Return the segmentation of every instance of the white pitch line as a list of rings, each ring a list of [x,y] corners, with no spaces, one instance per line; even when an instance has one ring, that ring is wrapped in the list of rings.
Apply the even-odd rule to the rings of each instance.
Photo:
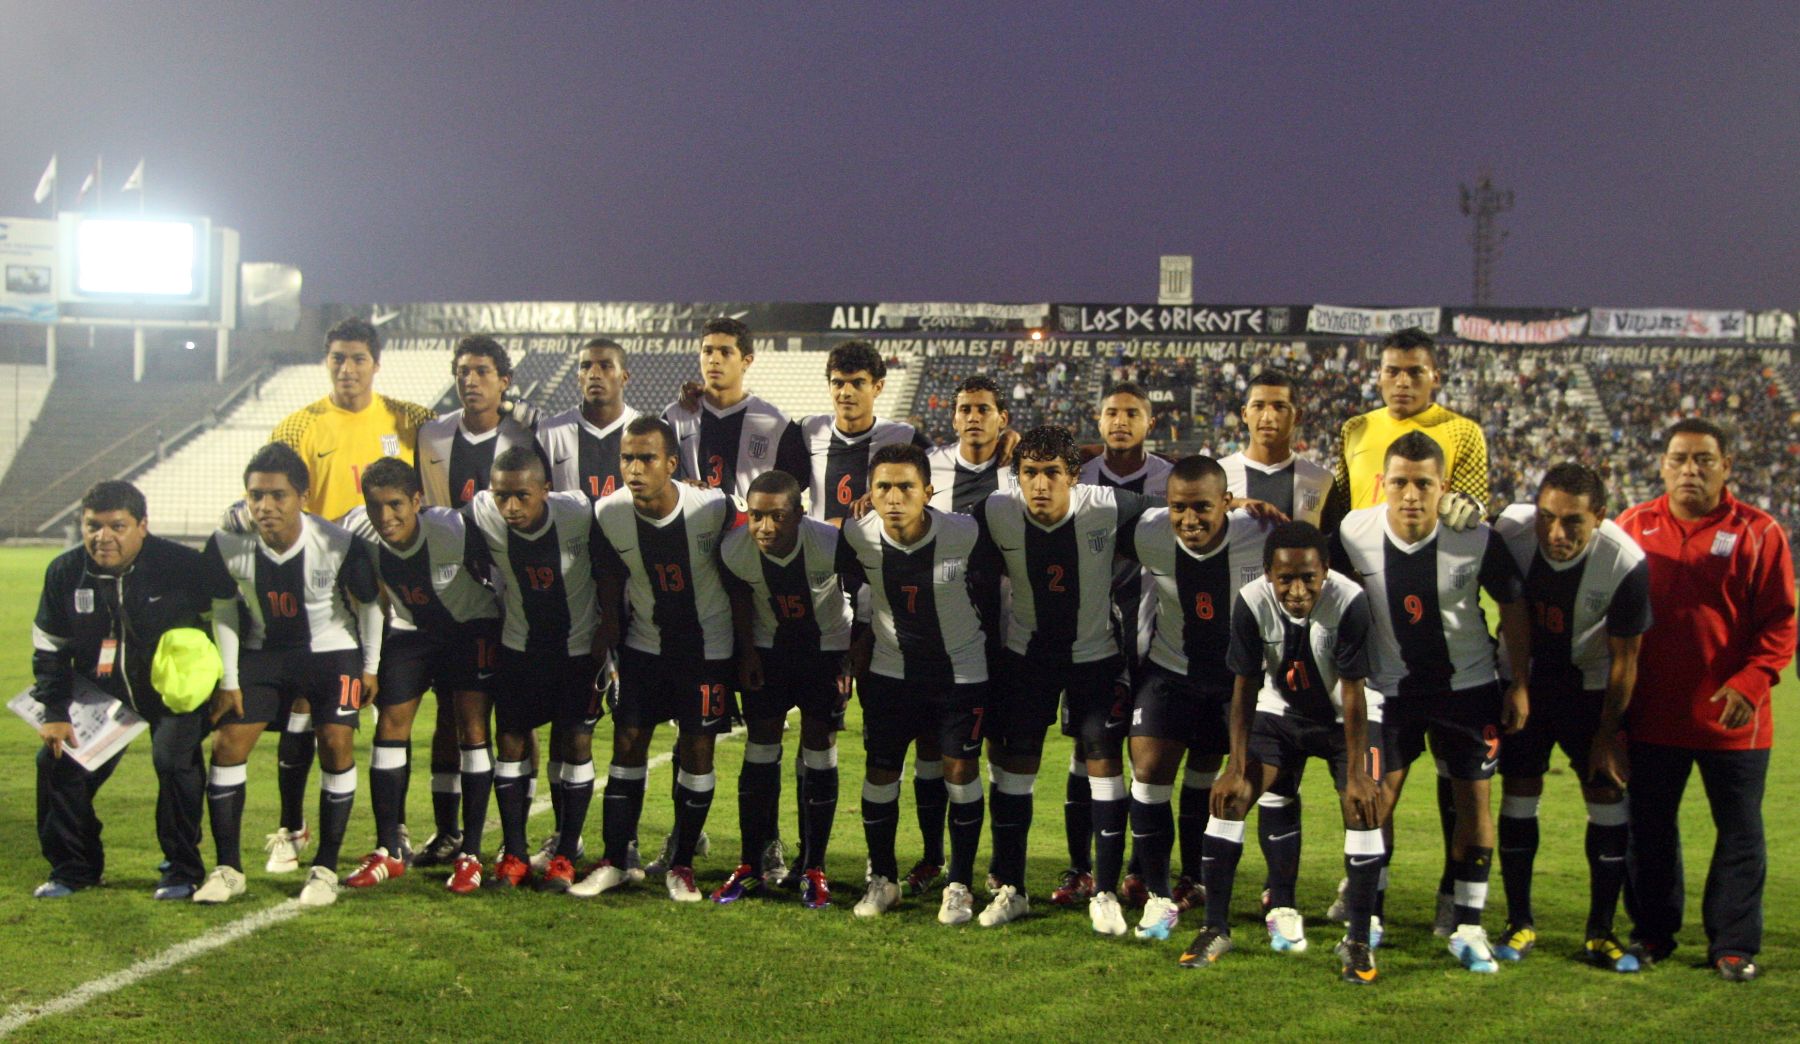
[[[12,1006],[0,1021],[0,1037],[4,1037],[38,1020],[77,1009],[94,1000],[132,985],[144,979],[189,961],[266,928],[294,918],[304,910],[298,899],[292,899],[216,928],[196,938],[176,944],[153,956],[142,960],[122,970],[88,982],[61,996],[40,1004],[19,1003]]]
[[[99,998],[118,991],[260,931],[296,917],[304,910],[297,899],[291,899],[211,930],[196,938],[172,945],[163,951],[121,970],[87,982],[60,996],[39,1004],[24,1002],[12,1005],[0,1019],[0,1038],[4,1038],[36,1021],[75,1010]],[[674,754],[673,750],[647,759],[646,771],[671,763]],[[534,816],[552,807],[549,798],[535,800],[529,813]],[[743,736],[745,731],[740,725],[722,738]]]

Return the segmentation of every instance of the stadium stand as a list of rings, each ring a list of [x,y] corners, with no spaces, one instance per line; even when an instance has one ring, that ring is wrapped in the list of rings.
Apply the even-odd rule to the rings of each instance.
[[[165,535],[198,537],[211,532],[224,507],[242,495],[244,462],[268,439],[275,426],[287,415],[323,397],[328,389],[319,363],[281,367],[263,379],[216,423],[132,479],[156,508],[156,529]],[[452,383],[448,364],[441,352],[385,350],[375,386],[381,395],[421,403],[436,403]]]
[[[919,367],[911,414],[912,422],[938,443],[953,443],[957,437],[953,424],[955,389],[965,378],[977,373],[989,373],[1000,387],[1014,429],[1023,432],[1047,423],[1070,427],[1082,442],[1099,438],[1093,414],[1101,391],[1103,368],[1087,363],[1032,358],[1027,342],[1021,341],[1021,352],[986,357],[927,354]]]
[[[0,476],[5,473],[39,415],[50,390],[51,379],[48,367],[43,365],[17,365],[12,368],[13,395],[0,395]],[[4,374],[5,368],[0,366],[0,374]]]

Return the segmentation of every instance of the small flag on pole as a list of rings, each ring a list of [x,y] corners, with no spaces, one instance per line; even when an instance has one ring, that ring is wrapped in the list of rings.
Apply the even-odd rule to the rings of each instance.
[[[76,205],[80,205],[90,191],[97,188],[99,179],[99,161],[97,160],[95,165],[88,173],[81,185],[77,196]]]
[[[138,191],[143,191],[145,161],[141,157],[138,163],[122,187],[121,192]]]
[[[57,157],[53,154],[52,158],[41,176],[34,193],[34,202],[40,204],[50,197],[56,188],[57,174]]]

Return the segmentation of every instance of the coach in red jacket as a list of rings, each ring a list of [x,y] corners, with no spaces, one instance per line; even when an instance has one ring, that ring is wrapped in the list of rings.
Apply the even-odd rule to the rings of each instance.
[[[1655,961],[1672,953],[1683,913],[1684,885],[1677,814],[1690,771],[1697,764],[1716,825],[1716,841],[1705,885],[1702,916],[1709,943],[1708,961],[1728,980],[1753,980],[1761,941],[1766,855],[1761,809],[1772,741],[1771,689],[1794,654],[1796,634],[1795,580],[1787,535],[1767,513],[1736,500],[1724,489],[1732,468],[1728,435],[1710,422],[1691,418],[1672,425],[1661,467],[1666,495],[1626,510],[1617,522],[1648,554],[1653,625],[1643,639],[1637,682],[1628,714],[1632,838],[1628,858],[1627,905],[1633,919],[1634,951]]]

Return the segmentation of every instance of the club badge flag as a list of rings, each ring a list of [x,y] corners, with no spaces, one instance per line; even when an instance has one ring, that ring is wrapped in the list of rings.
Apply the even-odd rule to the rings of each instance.
[[[141,191],[143,187],[145,161],[141,158],[122,187],[121,191]]]
[[[34,202],[40,204],[46,200],[55,189],[57,174],[57,159],[54,154],[46,168],[41,176],[34,193]]]

